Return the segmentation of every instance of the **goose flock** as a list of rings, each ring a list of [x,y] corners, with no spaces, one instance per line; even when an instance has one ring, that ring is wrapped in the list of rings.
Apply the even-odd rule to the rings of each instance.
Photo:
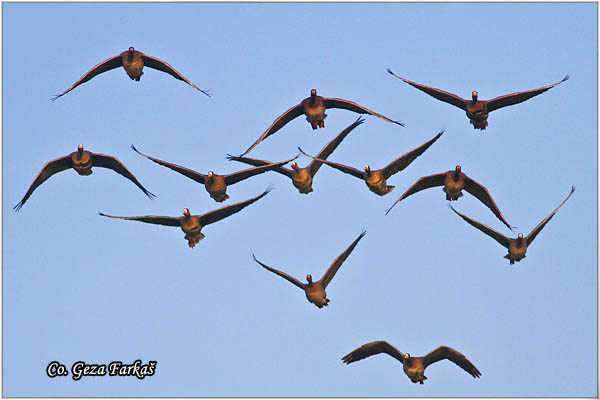
[[[330,108],[344,109],[363,115],[370,115],[402,127],[404,123],[384,116],[349,100],[317,96],[317,89],[312,89],[309,96],[276,118],[249,148],[238,156],[228,154],[226,159],[249,165],[253,167],[226,174],[218,174],[210,169],[206,174],[143,154],[132,144],[131,149],[142,156],[204,185],[210,197],[219,204],[228,200],[227,187],[260,174],[276,172],[290,178],[294,187],[303,195],[313,192],[312,182],[323,164],[363,180],[370,191],[382,197],[394,190],[395,186],[389,185],[388,180],[408,167],[442,137],[445,131],[439,131],[433,138],[379,169],[372,169],[368,164],[362,170],[340,163],[329,161],[328,158],[351,132],[365,121],[362,116],[335,136],[315,155],[306,154],[299,146],[297,155],[279,154],[274,158],[285,161],[270,161],[245,157],[264,140],[286,126],[292,120],[304,114],[313,130],[325,127],[326,110]],[[386,211],[386,215],[404,199],[422,190],[441,186],[451,210],[466,222],[494,239],[508,250],[506,257],[511,265],[524,259],[527,249],[539,233],[573,194],[575,186],[553,212],[526,236],[519,232],[516,238],[511,238],[457,211],[449,202],[459,200],[465,190],[486,206],[504,226],[513,231],[515,227],[508,223],[487,188],[466,175],[458,164],[454,169],[422,177],[405,191]],[[362,345],[342,358],[343,363],[349,364],[380,353],[386,353],[401,362],[405,373],[413,383],[423,384],[426,378],[424,371],[430,364],[443,360],[449,360],[476,379],[483,375],[466,356],[449,346],[441,346],[421,358],[404,354],[386,341],[380,340]],[[38,187],[54,174],[72,168],[80,175],[89,176],[93,167],[109,168],[131,181],[150,199],[154,197],[116,157],[87,151],[80,143],[75,152],[45,163],[22,198],[14,207],[16,211],[20,210]],[[273,189],[269,187],[259,195],[197,215],[192,215],[190,209],[184,207],[182,216],[115,216],[99,212],[100,216],[181,228],[190,248],[194,248],[205,236],[201,231],[204,227],[237,213],[266,196]],[[387,69],[388,73],[439,100],[463,109],[475,129],[486,130],[489,112],[525,101],[545,92],[568,79],[568,74],[560,82],[537,89],[510,94],[487,101],[478,100],[478,92],[472,91],[472,100],[465,100],[456,95],[407,80]],[[140,81],[144,66],[165,72],[210,97],[209,91],[200,89],[167,63],[129,47],[129,49],[98,64],[66,90],[51,99],[56,100],[100,74],[122,66],[133,81]],[[320,309],[329,305],[326,289],[336,274],[366,234],[364,228],[357,238],[336,258],[318,281],[313,281],[312,275],[308,274],[305,283],[260,261],[252,254],[253,260],[263,268],[283,278],[303,290],[308,301]],[[301,154],[311,159],[309,164],[301,169],[296,160]]]

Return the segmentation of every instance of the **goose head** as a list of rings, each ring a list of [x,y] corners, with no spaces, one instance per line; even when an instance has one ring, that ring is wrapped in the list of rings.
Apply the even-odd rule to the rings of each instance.
[[[478,100],[478,93],[477,91],[473,91],[472,94],[472,101],[475,102]]]

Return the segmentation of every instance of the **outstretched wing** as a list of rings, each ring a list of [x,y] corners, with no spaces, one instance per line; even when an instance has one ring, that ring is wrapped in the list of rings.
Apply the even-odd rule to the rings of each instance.
[[[246,179],[252,176],[276,169],[296,159],[300,155],[296,155],[296,156],[288,160],[276,163],[272,163],[263,165],[226,175],[224,178],[227,185],[231,185],[238,182]]]
[[[212,223],[219,221],[227,217],[240,211],[244,208],[255,202],[263,197],[269,193],[273,189],[269,187],[261,194],[257,196],[247,200],[230,205],[225,206],[199,216],[199,222],[201,226],[205,226]]]
[[[393,357],[399,361],[403,363],[404,354],[396,348],[386,341],[380,340],[382,341],[376,341],[365,344],[354,350],[342,358],[344,363],[349,364],[353,362],[358,361],[370,356],[382,353],[385,353]]]
[[[388,68],[387,72],[401,80],[422,91],[437,99],[442,101],[453,105],[466,111],[468,101],[454,94],[438,89],[419,84],[400,77],[395,74]]]
[[[258,144],[269,136],[275,133],[285,125],[292,120],[296,118],[304,113],[302,103],[301,103],[291,108],[278,117],[267,129],[245,152],[240,155],[240,157],[248,153],[255,148]]]
[[[228,154],[226,158],[230,161],[236,161],[256,166],[263,166],[273,164],[269,161],[264,160],[249,158],[248,157],[234,156]],[[292,178],[292,170],[282,166],[277,167],[272,169],[272,170],[279,173]]]
[[[92,153],[92,165],[94,166],[112,169],[113,170],[128,179],[141,189],[148,197],[152,199],[155,195],[142,186],[141,184],[133,174],[115,157],[102,154]]]
[[[460,213],[453,208],[452,205],[448,204],[451,209],[464,220],[471,225],[476,228],[483,232],[494,239],[503,246],[508,249],[509,245],[509,238],[496,231],[491,228]]]
[[[168,226],[179,227],[180,225],[180,221],[181,217],[157,216],[147,216],[125,217],[113,216],[105,214],[100,212],[99,215],[115,219],[132,220],[148,223]]]
[[[337,98],[323,98],[326,109],[334,108],[343,109],[349,110],[361,114],[369,114],[390,122],[403,126],[405,125],[402,122],[393,120],[357,104],[351,101],[346,100]]]
[[[359,117],[356,121],[342,131],[335,137],[326,145],[322,149],[308,166],[308,170],[312,178],[320,168],[323,162],[316,160],[319,159],[325,160],[337,147],[346,136],[356,127],[364,122],[364,119]]]
[[[207,175],[202,174],[187,168],[151,157],[142,153],[136,149],[132,143],[131,147],[133,150],[142,156],[147,158],[156,163],[162,165],[175,171],[193,180],[202,184],[205,184],[206,178],[207,180]]]
[[[38,174],[22,199],[18,204],[14,206],[15,211],[19,211],[36,188],[42,184],[46,180],[54,174],[72,167],[71,155],[67,155],[48,162],[44,166]]]
[[[515,227],[510,225],[505,219],[494,201],[488,191],[485,187],[474,180],[463,174],[465,183],[464,189],[469,193],[475,197],[490,209],[497,218],[503,223],[512,231]]]
[[[307,289],[306,288],[306,285],[295,278],[279,270],[270,267],[264,264],[257,259],[256,258],[254,254],[252,254],[254,261],[255,261],[266,269],[282,277],[303,290]]]
[[[194,88],[200,91],[206,95],[206,96],[210,97],[211,95],[208,91],[200,89],[192,83],[186,78],[167,63],[164,61],[154,57],[141,53],[141,56],[145,66],[158,70],[162,71],[169,74],[177,79],[181,80],[185,82]]]
[[[523,102],[548,90],[552,88],[569,79],[569,75],[566,75],[561,81],[551,85],[544,87],[527,91],[519,92],[497,97],[487,102],[487,110],[490,112],[497,109],[508,106]]]
[[[435,137],[417,148],[405,154],[389,164],[382,171],[385,180],[387,179],[396,173],[403,170],[409,165],[418,157],[426,151],[444,132],[442,129]]]
[[[446,346],[441,346],[429,353],[423,357],[423,367],[426,368],[431,364],[444,359],[448,359],[460,367],[475,378],[478,378],[481,374],[479,370],[461,353],[454,349],[450,347]]]
[[[317,161],[328,165],[343,172],[354,176],[361,179],[364,179],[364,175],[363,172],[355,168],[351,167],[341,164],[329,161],[314,157],[306,153],[298,146],[299,151],[303,154]]]
[[[330,266],[321,279],[321,284],[324,290],[331,281],[343,263],[348,257],[354,249],[358,243],[366,234],[366,230],[363,230],[361,233],[345,251],[338,256]]]
[[[51,98],[53,101],[64,95],[78,86],[90,80],[97,75],[110,70],[117,68],[122,65],[122,54],[120,54],[104,61],[95,66],[81,78],[76,82],[72,86],[62,93]]]
[[[557,208],[546,218],[527,235],[526,242],[528,247],[533,241],[538,234],[550,220],[555,214],[566,202],[570,198],[572,194],[575,190],[575,186],[572,186],[571,190],[569,194]]]
[[[445,173],[436,174],[427,176],[421,178],[414,184],[402,195],[398,198],[390,208],[386,210],[386,216],[396,204],[407,197],[419,191],[433,187],[440,186],[444,186]]]

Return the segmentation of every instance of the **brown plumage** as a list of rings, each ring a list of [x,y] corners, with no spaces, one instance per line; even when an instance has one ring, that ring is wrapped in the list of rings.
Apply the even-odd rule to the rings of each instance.
[[[142,70],[144,66],[168,73],[176,79],[181,80],[210,97],[211,96],[208,92],[197,87],[167,63],[157,58],[147,55],[136,50],[132,46],[129,49],[98,64],[89,71],[69,88],[62,93],[53,97],[52,100],[55,100],[64,95],[78,86],[90,80],[99,74],[122,66],[125,70],[127,74],[132,80],[139,81],[143,74]]]
[[[403,170],[407,167],[418,157],[422,154],[445,132],[442,130],[432,139],[415,149],[407,153],[393,161],[384,168],[377,170],[371,170],[369,165],[365,166],[364,172],[352,167],[311,156],[300,149],[299,150],[305,155],[330,166],[343,172],[364,180],[369,190],[381,196],[385,195],[393,190],[396,186],[387,185],[387,180],[393,175]]]
[[[342,358],[343,362],[347,364],[357,361],[376,354],[385,353],[395,358],[403,364],[403,370],[413,383],[418,383],[423,384],[427,378],[424,374],[425,369],[430,365],[438,361],[446,359],[451,361],[475,378],[479,378],[481,374],[479,370],[460,352],[448,346],[441,346],[424,356],[418,357],[411,357],[409,353],[404,354],[396,348],[386,341],[381,340],[368,343],[361,346]]]
[[[409,196],[422,190],[438,186],[444,186],[443,190],[446,194],[446,200],[453,201],[463,196],[462,191],[463,189],[475,197],[490,209],[498,219],[504,223],[511,230],[514,228],[505,219],[486,188],[474,180],[469,177],[461,171],[461,166],[457,165],[455,169],[441,173],[422,177],[401,196],[396,201],[386,212],[386,216],[396,204]]]
[[[566,75],[560,82],[547,86],[536,89],[514,93],[502,96],[489,100],[478,100],[478,91],[472,91],[472,100],[467,100],[448,92],[413,82],[396,75],[388,68],[387,72],[401,80],[441,101],[451,104],[466,111],[471,123],[475,129],[485,130],[488,124],[487,120],[489,112],[508,106],[523,102],[548,90],[569,79],[569,75]]]
[[[307,194],[313,191],[312,186],[313,178],[320,168],[322,164],[321,160],[325,160],[337,147],[346,136],[356,127],[364,122],[364,119],[358,118],[356,121],[341,132],[325,146],[317,155],[318,160],[313,160],[306,168],[300,168],[296,162],[291,163],[292,169],[281,167],[272,168],[274,171],[289,177],[292,181],[293,185],[298,189],[300,193]],[[240,157],[228,155],[228,160],[233,160],[256,166],[267,165],[271,163],[268,161],[244,157]]]
[[[330,300],[326,298],[326,288],[333,278],[343,263],[354,249],[358,243],[366,233],[364,229],[359,236],[353,242],[350,246],[335,259],[319,281],[313,282],[312,277],[310,274],[306,276],[307,284],[301,282],[295,278],[283,272],[268,266],[259,261],[253,254],[253,260],[266,269],[282,277],[301,289],[304,290],[306,296],[309,302],[320,308],[327,306]]]
[[[525,258],[525,254],[528,247],[539,233],[555,214],[565,203],[571,196],[576,187],[572,186],[570,193],[560,205],[547,217],[542,221],[525,237],[520,232],[516,238],[509,238],[503,235],[489,227],[462,214],[457,211],[451,206],[452,210],[464,220],[468,223],[494,239],[503,246],[508,249],[509,253],[504,258],[509,259],[511,266],[515,261],[519,263],[521,259]]]
[[[79,143],[77,151],[63,157],[47,162],[38,174],[22,199],[14,208],[17,212],[23,206],[34,190],[50,177],[59,172],[72,168],[80,175],[85,176],[92,174],[92,167],[101,167],[111,169],[128,179],[135,184],[150,198],[155,196],[142,186],[140,182],[135,177],[116,157],[91,152],[84,150],[83,145]]]
[[[313,130],[324,127],[324,120],[326,117],[325,110],[333,108],[344,109],[352,111],[361,114],[369,114],[399,125],[404,126],[402,122],[392,120],[380,114],[376,113],[353,102],[347,100],[335,98],[325,98],[317,95],[316,89],[311,89],[311,96],[303,100],[297,105],[289,109],[276,119],[267,129],[240,157],[248,153],[252,150],[262,141],[276,132],[289,122],[305,113],[307,121],[311,124]]]
[[[260,174],[284,165],[298,157],[298,156],[288,160],[276,163],[268,164],[261,166],[240,171],[225,175],[221,175],[215,174],[212,170],[205,175],[187,168],[151,157],[140,152],[132,144],[131,147],[134,151],[156,163],[171,169],[197,182],[205,185],[205,189],[214,200],[218,202],[222,202],[228,199],[229,195],[226,194],[227,186],[232,185],[255,175]]]
[[[111,218],[129,220],[133,220],[148,223],[176,227],[180,227],[185,234],[185,238],[188,242],[189,247],[192,248],[201,240],[206,236],[201,233],[201,229],[205,226],[219,221],[240,211],[268,194],[271,188],[267,188],[262,194],[247,200],[237,203],[219,208],[201,215],[191,215],[189,208],[184,208],[182,217],[160,216],[117,217],[101,213],[99,215]]]

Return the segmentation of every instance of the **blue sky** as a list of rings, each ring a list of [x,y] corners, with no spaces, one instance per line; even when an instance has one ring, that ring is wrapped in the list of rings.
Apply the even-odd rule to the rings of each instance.
[[[77,4],[3,3],[3,396],[363,396],[426,397],[449,396],[597,396],[597,5],[593,3],[419,4]],[[132,152],[130,143],[146,154],[202,172],[230,173],[247,167],[224,157],[241,153],[284,111],[306,98],[313,87],[323,96],[349,99],[407,125],[403,128],[368,115],[328,159],[360,168],[367,164],[378,169],[446,129],[445,134],[415,162],[388,181],[397,188],[382,198],[369,191],[364,182],[323,165],[309,195],[300,194],[282,174],[266,173],[227,188],[231,198],[221,205],[212,200],[201,185]],[[451,170],[457,165],[488,189],[508,221],[526,235],[576,187],[576,192],[538,236],[523,261],[510,267],[500,244],[465,223],[449,209],[441,188],[428,189],[400,202],[387,217],[383,212],[421,176]],[[397,361],[383,354],[349,365],[342,364],[341,357],[364,343],[384,339],[410,355],[422,355],[443,344],[462,351],[483,374],[476,380],[448,361],[429,366],[425,386],[411,384]],[[572,79],[527,102],[490,113],[488,130],[474,131],[463,111],[430,97],[386,73],[386,67],[408,79],[468,97],[476,89],[481,100],[556,83],[567,73]],[[347,110],[328,110],[324,129],[313,131],[301,116],[259,145],[249,156],[278,162],[296,155],[298,145],[312,155],[358,117]],[[35,191],[19,213],[12,211],[46,161],[74,152],[80,142],[91,151],[117,156],[157,198],[150,201],[138,188],[112,171],[96,168],[91,176],[81,177],[71,170],[53,176]],[[196,215],[255,196],[271,184],[276,187],[268,196],[233,216],[203,229],[206,238],[190,250],[180,229],[99,217],[98,212],[122,216],[179,215],[185,206]],[[140,82],[132,82],[121,68],[100,75],[52,103],[50,97],[65,90],[96,64],[131,47],[166,61],[201,89],[211,89],[212,99],[159,71],[146,69]],[[364,230],[368,232],[328,286],[329,307],[317,310],[295,286],[256,265],[251,255],[302,280],[308,273],[319,278],[335,258]],[[46,365],[55,360],[69,367],[78,360],[99,364],[157,360],[156,374],[142,380],[132,377],[46,377]],[[457,210],[508,235],[512,235],[479,201],[467,194],[452,204]]]

